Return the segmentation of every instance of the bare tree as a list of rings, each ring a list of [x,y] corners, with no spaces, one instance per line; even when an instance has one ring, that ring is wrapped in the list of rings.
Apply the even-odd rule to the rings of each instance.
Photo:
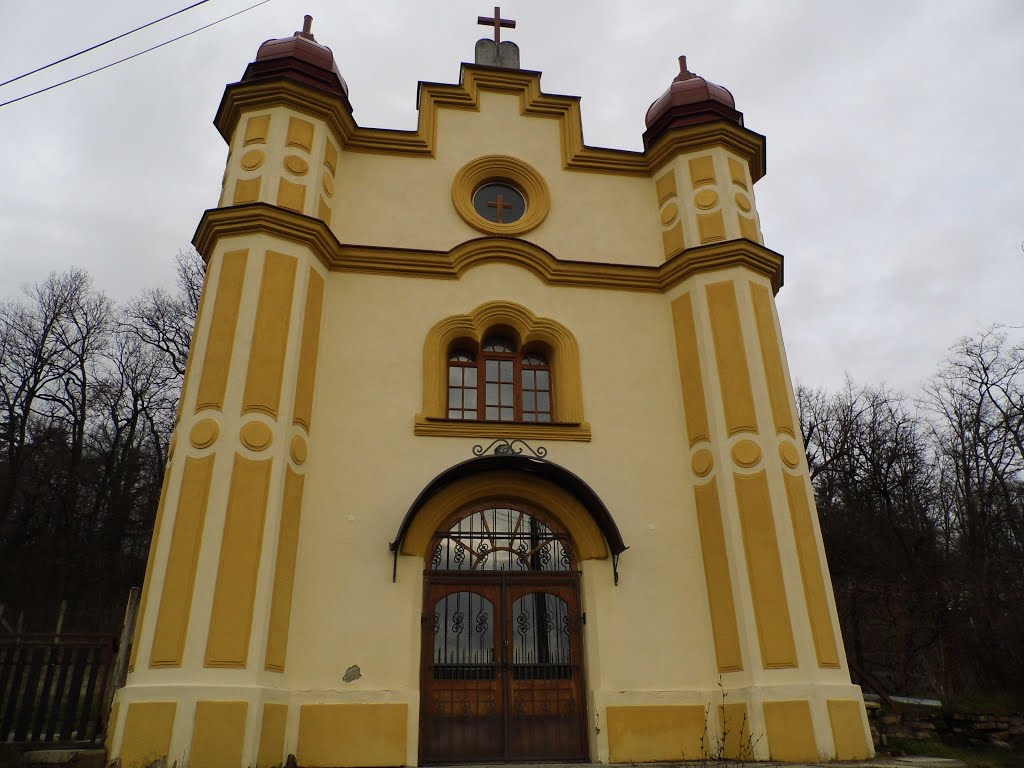
[[[139,297],[129,302],[125,309],[124,327],[143,341],[164,353],[179,376],[184,376],[193,328],[197,319],[200,299],[205,278],[205,264],[195,250],[179,251],[176,257],[176,291],[172,293],[163,288],[148,289]]]

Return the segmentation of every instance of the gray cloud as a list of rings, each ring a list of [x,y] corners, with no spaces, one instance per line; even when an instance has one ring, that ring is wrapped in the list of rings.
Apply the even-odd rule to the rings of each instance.
[[[690,68],[731,89],[750,128],[768,136],[768,175],[755,189],[767,245],[786,255],[786,284],[778,299],[793,373],[808,384],[838,385],[846,370],[859,379],[913,389],[934,368],[951,342],[992,322],[1023,322],[1019,288],[1024,284],[1024,172],[1018,147],[1024,116],[1024,4],[1008,0],[829,3],[809,0],[714,3],[517,0],[502,7],[520,26],[506,35],[522,47],[524,67],[542,70],[545,91],[581,95],[586,141],[596,145],[639,149],[645,111],[676,74],[676,55],[687,54]],[[293,33],[305,12],[313,13],[316,39],[332,47],[351,89],[357,122],[378,127],[413,128],[417,80],[454,82],[477,37],[486,33],[474,21],[492,8],[463,0],[432,4],[385,0],[365,4],[278,0],[154,53],[50,93],[0,109],[0,295],[53,270],[84,265],[108,293],[122,300],[144,287],[170,281],[172,254],[187,244],[203,210],[215,204],[227,149],[210,122],[225,85],[238,79],[262,40]],[[68,0],[5,7],[5,28],[19,30],[0,51],[0,80],[178,8],[173,2],[85,4]],[[0,101],[111,60],[245,7],[241,0],[218,0],[105,50],[0,90]]]

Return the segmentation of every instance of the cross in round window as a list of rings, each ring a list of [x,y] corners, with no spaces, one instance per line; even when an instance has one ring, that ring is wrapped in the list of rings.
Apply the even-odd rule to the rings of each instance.
[[[502,182],[489,182],[479,187],[474,194],[473,199],[474,209],[478,215],[491,222],[502,224],[511,224],[521,219],[526,211],[526,199],[520,191],[509,184]]]

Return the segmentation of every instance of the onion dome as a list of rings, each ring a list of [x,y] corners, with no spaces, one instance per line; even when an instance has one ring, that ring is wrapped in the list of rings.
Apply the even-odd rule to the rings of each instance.
[[[259,47],[255,61],[249,64],[242,78],[242,82],[281,79],[287,79],[343,98],[347,101],[348,87],[337,66],[331,49],[316,42],[311,32],[312,17],[306,14],[302,31],[297,31],[290,37],[267,40]]]
[[[687,70],[686,56],[679,56],[680,74],[675,77],[668,90],[649,107],[645,119],[647,130],[643,136],[645,148],[666,132],[673,128],[722,120],[728,120],[743,126],[743,114],[736,110],[734,97],[726,88],[710,82],[701,76]]]

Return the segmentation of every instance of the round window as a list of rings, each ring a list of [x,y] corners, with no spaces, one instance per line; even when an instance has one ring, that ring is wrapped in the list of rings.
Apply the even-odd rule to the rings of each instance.
[[[510,224],[518,221],[526,214],[526,200],[523,194],[517,189],[509,184],[502,182],[489,182],[479,187],[473,195],[473,204],[475,212],[480,216],[490,222],[501,224]]]

